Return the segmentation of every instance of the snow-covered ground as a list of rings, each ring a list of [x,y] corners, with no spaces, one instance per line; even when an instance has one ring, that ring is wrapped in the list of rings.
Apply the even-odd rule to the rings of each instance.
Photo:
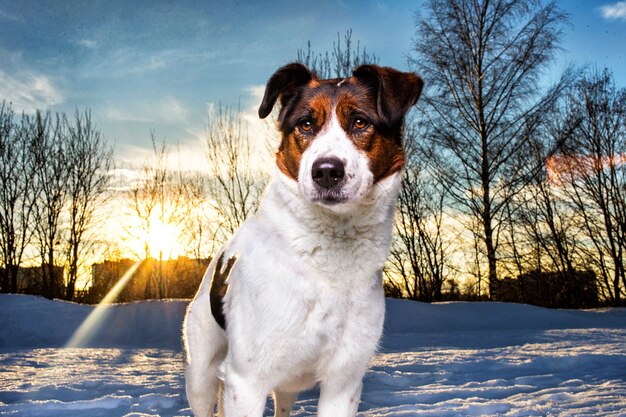
[[[399,300],[387,300],[386,329],[381,351],[374,359],[365,380],[359,416],[626,416],[626,309],[587,311],[548,310],[524,305],[493,303],[447,303],[431,305]],[[99,327],[89,332],[90,337],[81,342],[89,348],[64,348],[93,307],[20,295],[0,295],[0,416],[191,416],[184,396],[183,365],[180,337],[180,328],[186,305],[184,301],[153,301],[116,305],[106,308]],[[293,416],[314,416],[317,392],[307,392],[295,405]],[[266,415],[271,415],[272,404],[269,400]]]

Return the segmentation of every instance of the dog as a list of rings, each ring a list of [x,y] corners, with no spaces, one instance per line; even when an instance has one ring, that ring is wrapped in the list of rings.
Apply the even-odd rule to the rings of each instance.
[[[209,266],[198,292],[188,309],[184,324],[184,340],[186,352],[186,392],[193,414],[198,417],[213,416],[216,400],[220,417],[262,417],[268,394],[273,393],[276,417],[288,417],[299,391],[319,385],[318,417],[354,417],[359,404],[363,377],[378,346],[384,319],[384,295],[381,272],[390,247],[395,203],[399,191],[405,156],[402,144],[402,128],[407,111],[417,102],[424,84],[417,74],[374,65],[363,65],[355,69],[351,77],[343,79],[321,79],[303,64],[291,63],[279,69],[269,78],[258,114],[265,119],[279,100],[280,108],[277,122],[282,138],[276,157],[275,175],[268,186],[258,211],[244,223]]]

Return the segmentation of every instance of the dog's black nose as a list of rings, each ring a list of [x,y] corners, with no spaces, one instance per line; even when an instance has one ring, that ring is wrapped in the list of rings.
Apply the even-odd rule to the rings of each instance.
[[[312,167],[312,180],[321,187],[327,189],[332,188],[341,182],[345,176],[344,163],[340,160],[336,158],[322,158],[316,161],[315,161]]]

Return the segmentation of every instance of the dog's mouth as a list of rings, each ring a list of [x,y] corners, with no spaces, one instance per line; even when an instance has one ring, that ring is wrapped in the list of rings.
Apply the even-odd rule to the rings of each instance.
[[[343,195],[340,191],[330,190],[318,190],[316,194],[312,199],[313,202],[324,205],[335,205],[340,204],[349,200],[347,196]]]
[[[314,202],[319,203],[325,205],[330,205],[330,206],[339,204],[344,202],[348,200],[345,198],[326,198],[324,199],[317,199],[313,200]]]

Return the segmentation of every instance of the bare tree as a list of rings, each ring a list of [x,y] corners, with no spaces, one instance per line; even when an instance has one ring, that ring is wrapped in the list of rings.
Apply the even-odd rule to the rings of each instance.
[[[38,197],[34,209],[34,231],[35,239],[41,261],[43,295],[49,298],[62,296],[63,278],[58,257],[62,240],[62,213],[67,201],[67,185],[69,171],[67,167],[69,163],[64,149],[63,138],[68,136],[60,114],[53,115],[49,112],[37,111],[34,116],[29,117],[30,132],[33,142],[32,150],[35,167],[34,185],[38,192]]]
[[[448,244],[445,239],[443,221],[443,213],[445,192],[432,186],[431,182],[417,167],[409,167],[404,174],[398,205],[398,209],[395,229],[396,233],[395,242],[390,252],[390,260],[391,268],[386,269],[387,278],[390,285],[399,287],[400,291],[408,298],[428,302],[442,300],[442,290],[446,277],[446,268]],[[401,279],[399,283],[396,275]]]
[[[528,146],[528,142],[535,134],[544,114],[562,94],[572,75],[567,72],[555,85],[542,94],[539,87],[543,71],[555,56],[561,36],[561,26],[567,18],[553,2],[543,6],[533,0],[453,0],[433,1],[426,4],[427,16],[418,18],[415,48],[417,55],[409,61],[424,77],[431,87],[422,102],[424,110],[432,125],[430,140],[438,149],[432,162],[450,185],[449,190],[458,207],[480,220],[482,228],[481,238],[487,256],[490,299],[497,300],[498,264],[498,233],[506,213],[507,200],[516,195],[530,176],[527,169],[536,169],[519,163],[517,156]]]
[[[251,163],[253,159],[253,147],[248,136],[247,125],[240,110],[235,111],[230,107],[220,107],[215,114],[209,114],[208,123],[206,131],[207,156],[210,177],[207,182],[207,197],[209,208],[211,212],[211,234],[216,245],[220,246],[234,233],[250,214],[256,210],[262,192],[268,179],[266,173],[253,168]]]
[[[517,232],[528,242],[519,262],[519,274],[529,270],[540,271],[545,270],[571,274],[576,266],[575,258],[580,244],[576,222],[562,190],[563,184],[555,178],[551,178],[550,165],[556,156],[548,154],[548,150],[541,142],[535,141],[532,155],[535,159],[537,164],[544,164],[541,170],[528,185],[525,191],[515,198],[513,204],[520,206],[514,223],[511,215],[511,220],[516,231],[511,231],[511,235]],[[566,133],[560,129],[555,132],[545,132],[546,137],[552,134],[571,136],[572,131],[568,128]],[[569,123],[577,123],[570,119]]]
[[[64,141],[64,150],[68,173],[66,187],[68,202],[68,222],[66,236],[65,262],[67,269],[66,290],[65,297],[68,301],[73,299],[80,265],[81,256],[89,242],[85,240],[86,234],[93,225],[94,211],[103,201],[109,181],[109,171],[112,167],[112,150],[92,122],[91,114],[88,110],[81,114],[77,109],[72,122],[63,117],[64,123],[67,127],[67,137]]]
[[[626,247],[626,88],[619,89],[615,86],[612,75],[608,70],[588,75],[580,81],[570,98],[571,111],[582,118],[576,128],[575,140],[565,149],[561,166],[563,176],[568,183],[565,188],[576,210],[582,229],[591,244],[586,246],[588,259],[592,261],[601,278],[600,283],[606,297],[616,305],[620,304],[626,288],[626,273],[623,260]]]
[[[0,178],[2,184],[0,225],[2,229],[2,248],[7,282],[3,289],[17,291],[17,275],[25,249],[32,242],[41,260],[41,293],[49,298],[63,296],[72,300],[77,277],[81,247],[86,243],[85,232],[90,226],[97,198],[104,192],[111,159],[111,151],[106,149],[98,131],[93,128],[89,111],[82,116],[77,110],[75,124],[64,115],[38,111],[32,116],[22,115],[18,125],[9,105],[3,102],[0,108],[1,144],[3,168]],[[62,246],[67,237],[67,249],[63,258]],[[64,280],[63,267],[67,267],[67,286]]]
[[[524,187],[505,197],[503,224],[501,228],[501,255],[503,270],[511,276],[519,276],[526,273],[555,272],[563,276],[574,273],[574,256],[578,241],[571,210],[567,206],[560,189],[561,185],[555,178],[550,168],[558,152],[572,139],[580,117],[572,113],[567,102],[567,97],[565,93],[544,115],[543,119],[536,129],[536,134],[531,137],[523,151],[513,157],[519,160],[515,163],[537,168],[527,170],[528,179],[524,182]]]
[[[376,55],[367,53],[365,46],[361,51],[360,41],[358,39],[355,47],[352,40],[352,29],[348,29],[345,34],[342,42],[339,33],[337,33],[337,43],[333,42],[333,47],[330,53],[327,51],[323,53],[316,53],[312,51],[310,40],[307,44],[307,50],[299,49],[297,52],[297,61],[305,65],[317,73],[320,78],[343,78],[350,77],[354,68],[364,64],[377,64],[378,62]]]
[[[22,116],[20,124],[15,120],[15,116],[10,104],[3,100],[0,104],[0,164],[2,168],[0,172],[0,268],[1,279],[0,283],[2,292],[18,292],[18,271],[21,264],[25,249],[30,242],[31,233],[30,222],[32,218],[35,190],[33,186],[34,169],[26,120]]]
[[[428,155],[426,149],[418,147],[418,142],[423,133],[414,126],[405,128],[405,145],[407,157],[407,163],[402,181],[402,186],[397,205],[394,240],[385,272],[387,280],[387,290],[395,295],[425,302],[441,301],[443,297],[442,290],[448,274],[450,241],[446,236],[449,232],[444,224],[444,209],[446,201],[446,188],[444,184],[436,181],[427,170],[424,162]]]
[[[185,214],[183,222],[185,239],[187,250],[194,259],[198,260],[206,259],[215,249],[215,243],[212,231],[213,220],[210,215],[211,211],[207,204],[207,185],[208,181],[207,176],[203,173],[189,173],[185,182]]]

